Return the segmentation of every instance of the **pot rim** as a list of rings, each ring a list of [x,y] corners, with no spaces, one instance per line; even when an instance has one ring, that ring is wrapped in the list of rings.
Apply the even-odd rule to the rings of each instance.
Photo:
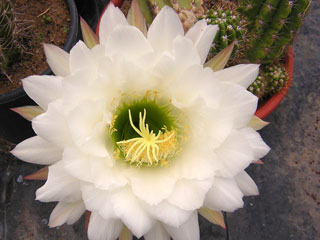
[[[70,19],[69,32],[66,39],[63,50],[69,51],[72,47],[76,41],[78,37],[79,27],[79,18],[76,5],[74,0],[65,0],[68,6],[69,11],[70,15]],[[20,87],[5,93],[0,94],[0,104],[2,104],[13,101],[19,98],[26,96],[26,92],[24,91],[22,86]],[[49,67],[40,75],[51,75],[53,74],[50,68]]]

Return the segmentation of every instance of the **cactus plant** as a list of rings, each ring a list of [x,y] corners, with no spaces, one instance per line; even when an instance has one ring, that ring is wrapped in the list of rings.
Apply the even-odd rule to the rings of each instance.
[[[198,18],[204,14],[203,4],[203,0],[138,0],[138,3],[141,10],[146,19],[146,22],[150,24],[152,21],[152,16],[153,16],[159,13],[163,6],[167,5],[173,8],[178,14],[183,25],[185,31],[186,31],[195,24],[198,20]]]
[[[13,12],[11,2],[8,0],[3,0],[0,4],[0,13],[1,11],[0,18],[0,65],[1,75],[4,74],[9,80],[10,78],[6,75],[6,70],[10,63],[14,61],[21,51],[21,46],[18,42],[17,28],[16,25],[15,16]]]
[[[279,63],[275,63],[277,64],[273,64],[263,65],[256,80],[248,87],[248,90],[254,94],[261,99],[272,96],[273,95],[277,93],[287,84],[288,80],[288,74],[284,66],[283,66]]]
[[[230,59],[229,64],[235,63],[237,58],[238,59],[243,57],[243,51],[239,51],[244,41],[246,32],[245,21],[240,18],[239,14],[236,11],[236,5],[230,2],[223,2],[221,1],[213,5],[212,9],[208,10],[204,18],[207,20],[208,24],[219,25],[219,31],[216,35],[209,53],[208,59],[214,56],[233,42],[235,43],[231,58]],[[200,17],[201,20],[204,17]]]
[[[252,62],[270,63],[279,58],[285,49],[291,44],[296,33],[301,24],[302,19],[309,8],[311,0],[251,0],[247,1],[241,1],[240,6],[238,10],[245,16],[248,22],[248,28],[250,32],[250,37],[251,39],[249,45],[250,47],[246,55],[248,59]]]

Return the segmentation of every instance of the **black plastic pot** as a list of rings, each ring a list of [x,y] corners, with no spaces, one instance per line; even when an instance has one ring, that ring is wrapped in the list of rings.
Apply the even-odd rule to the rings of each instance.
[[[17,114],[10,110],[10,108],[18,107],[26,105],[33,105],[35,104],[26,94],[22,87],[21,87],[14,90],[4,94],[0,94],[0,137],[10,142],[17,143],[25,139],[34,135],[30,122],[24,119]],[[79,18],[77,8],[74,0],[65,0],[68,6],[70,15],[70,26],[68,35],[64,45],[64,50],[69,51],[79,38]],[[53,75],[52,71],[48,68],[42,75]]]

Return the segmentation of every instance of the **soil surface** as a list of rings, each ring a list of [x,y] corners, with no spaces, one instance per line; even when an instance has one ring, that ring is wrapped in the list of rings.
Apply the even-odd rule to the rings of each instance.
[[[0,74],[0,93],[7,92],[21,86],[21,79],[31,75],[39,75],[48,68],[44,54],[42,43],[50,43],[58,46],[63,47],[69,29],[70,21],[68,6],[64,0],[12,0],[13,8],[16,13],[18,36],[19,41],[23,49],[22,54],[6,71],[10,78],[14,82],[10,82],[4,75]]]

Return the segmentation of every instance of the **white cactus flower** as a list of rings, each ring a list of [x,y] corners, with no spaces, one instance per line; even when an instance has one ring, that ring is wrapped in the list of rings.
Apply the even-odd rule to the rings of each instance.
[[[130,26],[121,11],[110,4],[101,21],[99,33],[100,43],[90,49],[81,41],[74,46],[69,54],[51,45],[45,45],[48,62],[57,76],[31,76],[23,80],[23,86],[28,95],[43,109],[43,113],[32,119],[32,127],[37,135],[18,144],[12,153],[22,160],[38,164],[49,165],[48,180],[36,193],[36,199],[45,202],[59,201],[50,217],[49,226],[54,227],[65,223],[72,224],[87,210],[91,212],[88,233],[89,239],[116,239],[124,226],[138,238],[144,236],[145,240],[172,239],[199,240],[198,210],[203,207],[217,211],[233,211],[243,206],[242,196],[259,194],[254,182],[245,171],[246,167],[267,154],[269,148],[254,129],[247,126],[257,107],[257,98],[246,89],[258,75],[258,64],[240,65],[215,72],[203,65],[218,27],[207,24],[205,20],[199,21],[185,34],[177,14],[170,7],[164,7],[154,20],[145,37],[136,27]]]

